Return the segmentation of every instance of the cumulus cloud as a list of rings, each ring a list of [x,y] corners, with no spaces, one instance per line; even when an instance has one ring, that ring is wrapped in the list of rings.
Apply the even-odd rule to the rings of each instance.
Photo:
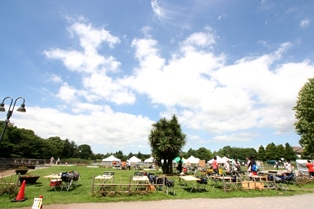
[[[107,72],[117,72],[120,64],[113,56],[106,57],[100,54],[99,53],[99,49],[103,43],[107,43],[111,49],[117,44],[120,43],[120,39],[117,37],[110,34],[110,32],[102,28],[97,29],[86,23],[82,22],[78,22],[68,27],[72,35],[78,37],[82,49],[71,50],[67,50],[56,48],[44,51],[43,54],[49,59],[60,60],[68,70],[78,73],[85,73],[82,77],[82,88],[80,89],[76,87],[70,87],[67,82],[61,86],[57,95],[55,96],[68,103],[78,99],[78,97],[83,97],[88,101],[107,100],[118,104],[129,103],[134,103],[135,99],[134,95],[127,89],[120,85],[118,79],[117,81],[107,76]],[[86,91],[91,92],[86,94]]]
[[[215,54],[216,37],[212,30],[208,27],[188,35],[179,43],[169,57],[163,57],[158,41],[151,36],[144,34],[144,38],[134,37],[130,45],[135,63],[128,75],[117,74],[120,64],[119,58],[112,55],[105,56],[98,51],[104,43],[108,45],[109,50],[114,50],[115,45],[120,43],[120,39],[102,28],[96,28],[89,24],[83,23],[75,23],[69,29],[78,37],[81,48],[71,50],[59,48],[50,49],[43,52],[47,59],[61,61],[68,71],[75,73],[80,77],[79,84],[75,83],[69,78],[53,74],[50,79],[59,87],[59,91],[55,95],[66,104],[60,110],[35,107],[29,109],[37,114],[30,114],[28,125],[35,128],[39,135],[58,135],[82,143],[94,144],[94,146],[108,146],[110,150],[119,150],[125,147],[147,146],[147,138],[153,122],[148,117],[138,114],[121,112],[113,109],[122,106],[142,108],[137,102],[138,97],[148,99],[147,104],[151,106],[155,105],[164,108],[159,116],[170,116],[175,113],[183,127],[195,131],[187,137],[202,142],[203,138],[194,133],[203,131],[214,135],[213,139],[219,141],[248,141],[257,136],[249,129],[256,128],[263,128],[270,129],[277,134],[291,132],[294,118],[292,108],[295,103],[298,92],[307,79],[314,76],[314,68],[308,60],[296,63],[281,62],[284,55],[293,45],[289,43],[282,43],[275,51],[255,56],[249,56],[243,57],[231,63],[224,53]],[[62,110],[69,108],[74,115]],[[39,128],[36,124],[39,120],[42,124]],[[151,1],[157,7],[157,1]],[[49,130],[42,127],[51,127]]]
[[[51,108],[27,107],[27,114],[16,114],[14,118],[14,123],[23,124],[26,119],[29,127],[36,127],[36,135],[48,137],[57,136],[63,139],[69,139],[70,141],[74,141],[78,144],[90,144],[93,150],[103,150],[103,153],[121,150],[139,150],[138,146],[143,145],[147,146],[147,135],[151,128],[152,121],[146,117],[140,115],[136,116],[131,114],[115,112],[108,106],[93,106],[90,104],[86,104],[84,108],[93,109],[90,114],[71,114]]]
[[[225,65],[226,56],[222,55],[217,55],[208,50],[201,49],[197,46],[210,46],[215,43],[213,34],[200,32],[192,34],[186,38],[177,54],[173,54],[171,60],[166,61],[158,54],[157,41],[150,39],[134,40],[133,45],[139,64],[135,74],[132,78],[132,88],[147,95],[155,103],[162,104],[177,114],[184,125],[192,129],[205,130],[214,133],[221,133],[225,131],[234,131],[245,130],[255,127],[271,129],[278,133],[290,132],[292,130],[293,118],[292,108],[297,96],[297,93],[309,76],[313,75],[313,67],[306,62],[302,63],[288,63],[274,67],[274,63],[280,61],[284,53],[291,47],[291,43],[283,43],[275,52],[255,57],[244,57],[232,64]],[[293,67],[290,65],[298,65]]]

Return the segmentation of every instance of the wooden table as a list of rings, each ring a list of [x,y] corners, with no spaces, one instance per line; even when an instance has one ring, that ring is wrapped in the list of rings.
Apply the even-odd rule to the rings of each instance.
[[[108,190],[110,186],[109,185],[109,184],[113,184],[114,182],[114,175],[98,175],[97,177],[93,176],[92,187],[92,194],[94,191],[94,187],[96,186],[100,186],[99,191],[101,190],[102,191]],[[94,184],[96,179],[99,183]]]
[[[188,182],[192,182],[191,184],[191,188],[190,192],[192,192],[193,188],[195,190],[199,189],[198,188],[197,180],[198,181],[202,180],[199,178],[194,177],[196,176],[192,176],[188,175],[190,176],[179,176],[179,184],[184,185],[183,186],[182,189],[185,187],[188,187]],[[183,183],[183,184],[181,182],[182,179]]]
[[[136,186],[135,190],[139,190],[137,189],[145,187],[145,190],[149,190],[150,189],[149,186],[150,185],[149,178],[146,176],[133,176],[132,180],[135,181],[136,185]]]
[[[108,182],[107,181],[111,180],[110,183],[113,183],[114,181],[114,176],[112,175],[99,175],[95,177],[95,180],[98,180],[100,183],[104,184]]]

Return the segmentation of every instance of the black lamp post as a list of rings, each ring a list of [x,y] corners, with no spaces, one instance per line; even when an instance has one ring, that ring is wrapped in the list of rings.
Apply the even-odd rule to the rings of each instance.
[[[0,112],[5,112],[4,103],[6,99],[10,99],[11,100],[9,108],[7,112],[7,117],[5,121],[4,120],[4,125],[0,138],[0,142],[1,142],[4,135],[4,133],[10,118],[12,115],[17,101],[21,99],[23,100],[23,102],[19,108],[18,107],[17,111],[22,112],[26,112],[25,105],[25,99],[22,97],[18,97],[15,101],[14,100],[14,99],[8,96],[6,97],[5,97],[0,105]],[[11,108],[13,101],[14,103],[12,108]]]

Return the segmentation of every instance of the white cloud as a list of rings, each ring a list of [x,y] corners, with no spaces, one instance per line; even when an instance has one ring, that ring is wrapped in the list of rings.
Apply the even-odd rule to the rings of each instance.
[[[309,26],[310,24],[310,20],[308,19],[304,19],[302,20],[301,20],[299,24],[301,28],[305,28]]]
[[[56,49],[45,50],[43,53],[47,58],[52,59],[62,60],[64,65],[69,69],[73,71],[91,73],[98,71],[115,71],[119,68],[120,63],[115,60],[112,56],[105,57],[99,54],[97,50],[100,48],[102,43],[104,42],[108,44],[111,49],[117,44],[121,42],[118,37],[112,35],[107,31],[101,28],[99,29],[94,28],[90,25],[82,23],[74,23],[70,28],[70,32],[77,36],[79,39],[80,45],[83,49],[83,51],[75,50],[65,50],[56,48]]]
[[[159,6],[157,0],[152,0],[151,3],[152,8],[154,13],[159,19],[163,17],[165,14],[165,13],[164,9]]]
[[[151,128],[151,126],[154,122],[140,115],[134,115],[123,113],[113,112],[109,106],[97,107],[86,104],[85,108],[94,109],[88,114],[80,114],[74,115],[59,111],[55,109],[35,107],[27,107],[27,114],[16,114],[14,117],[14,123],[19,127],[26,127],[36,131],[36,135],[46,138],[53,136],[58,136],[63,139],[68,139],[71,141],[75,141],[76,144],[88,144],[92,145],[92,150],[104,150],[100,153],[104,153],[127,149],[130,150],[138,150],[137,145],[147,145],[147,138]]]
[[[64,84],[60,87],[58,94],[56,96],[59,98],[63,101],[67,103],[72,103],[77,100],[77,91],[74,87],[70,86],[66,83],[62,83]]]
[[[84,23],[75,23],[70,27],[70,30],[73,34],[78,36],[83,51],[58,49],[45,50],[43,53],[49,59],[54,59],[62,61],[66,68],[77,73],[85,73],[82,77],[81,89],[78,87],[70,86],[66,83],[61,86],[57,95],[59,98],[68,103],[79,100],[81,96],[90,102],[94,101],[103,100],[111,101],[117,104],[129,103],[135,103],[135,98],[133,93],[123,86],[123,84],[119,81],[107,76],[106,73],[110,71],[115,72],[119,69],[120,64],[114,57],[110,56],[106,57],[99,54],[98,51],[103,42],[108,43],[109,47],[113,48],[115,44],[121,43],[118,37],[113,36],[107,31],[101,28],[98,29]]]
[[[219,16],[218,19],[219,20],[223,19],[223,18],[227,17],[227,13],[224,14]]]
[[[51,74],[49,78],[46,80],[57,84],[59,83],[62,83],[63,81],[61,77],[55,74]]]
[[[108,42],[111,47],[118,43],[119,38],[111,36],[106,33],[102,35],[103,29],[92,28],[88,25],[82,26],[79,36],[83,51],[76,50],[53,49],[43,52],[48,59],[56,59],[62,61],[66,68],[77,73],[81,78],[80,86],[64,81],[57,95],[76,115],[72,116],[55,110],[53,114],[58,115],[64,123],[70,123],[65,127],[58,127],[53,119],[46,121],[50,125],[56,129],[56,135],[63,135],[59,133],[67,133],[67,137],[73,139],[82,138],[77,142],[86,143],[89,139],[101,146],[105,144],[110,144],[111,150],[119,150],[123,143],[127,146],[133,147],[147,143],[147,139],[152,122],[148,118],[119,112],[113,112],[110,107],[100,103],[108,101],[118,104],[136,105],[137,95],[146,96],[153,105],[157,105],[166,109],[160,115],[170,116],[175,113],[184,127],[196,131],[200,130],[215,134],[218,141],[226,141],[231,140],[248,141],[257,136],[248,130],[254,128],[263,128],[270,129],[277,133],[286,133],[291,131],[294,118],[292,108],[295,103],[298,92],[308,77],[314,77],[314,67],[307,61],[296,63],[282,63],[282,57],[293,45],[289,43],[283,43],[273,52],[252,57],[243,57],[233,63],[227,62],[228,58],[224,53],[215,54],[213,49],[217,45],[214,34],[208,26],[203,31],[192,33],[179,43],[177,49],[167,58],[161,55],[158,41],[145,33],[151,29],[145,28],[144,38],[135,38],[130,46],[134,49],[134,58],[138,63],[129,76],[119,77],[107,71],[116,72],[121,64],[116,57],[111,56],[105,57],[97,52],[102,42]],[[62,81],[60,76],[53,75],[55,81]],[[202,142],[200,137],[193,134],[192,136]],[[78,30],[77,25],[72,27],[74,31]],[[112,141],[117,141],[117,145],[112,145]],[[88,36],[96,41],[87,40]],[[223,134],[227,130],[230,134]]]
[[[132,86],[135,90],[146,94],[154,103],[161,104],[169,108],[169,112],[175,112],[186,126],[193,129],[206,130],[213,133],[221,133],[225,131],[232,131],[245,130],[255,127],[268,128],[278,132],[288,132],[292,131],[293,115],[292,108],[299,90],[309,76],[313,75],[313,67],[306,63],[294,63],[291,69],[290,64],[274,67],[274,63],[279,61],[284,53],[291,47],[291,43],[283,43],[275,52],[257,57],[245,57],[230,65],[224,65],[226,57],[222,55],[218,56],[208,51],[192,47],[196,45],[210,45],[215,43],[213,36],[202,33],[194,33],[186,39],[181,47],[181,53],[172,55],[172,59],[166,63],[158,53],[156,41],[149,39],[137,40],[133,42],[139,62],[139,67],[136,71],[136,75],[132,78]]]
[[[83,80],[83,84],[85,89],[92,94],[95,95],[94,99],[103,99],[109,101],[111,101],[117,104],[130,104],[134,103],[136,99],[133,93],[126,88],[125,88],[123,84],[123,80],[116,80],[103,74],[95,73],[93,74],[92,74],[88,77],[84,77]]]
[[[221,135],[214,137],[214,141],[232,142],[238,142],[236,141],[240,142],[240,141],[242,142],[249,141],[253,138],[257,136],[256,134],[252,134],[247,132],[244,132],[235,134],[227,135]]]

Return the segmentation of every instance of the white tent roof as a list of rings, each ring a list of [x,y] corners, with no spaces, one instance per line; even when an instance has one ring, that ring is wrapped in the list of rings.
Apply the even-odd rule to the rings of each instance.
[[[128,160],[130,163],[133,163],[136,162],[134,163],[141,162],[141,160],[135,156],[133,156]]]
[[[155,159],[151,156],[150,158],[144,160],[144,162],[153,162],[154,160]]]
[[[199,158],[195,158],[195,157],[191,155],[188,159],[187,158],[185,162],[195,163],[199,163]]]
[[[102,162],[121,162],[121,160],[117,158],[112,155],[102,160]]]
[[[233,160],[227,157],[225,155],[222,159],[226,161],[231,161]]]
[[[226,160],[222,158],[217,155],[216,158],[217,156],[217,163],[226,163]],[[211,164],[212,163],[214,159],[212,159],[207,162],[207,163]]]

